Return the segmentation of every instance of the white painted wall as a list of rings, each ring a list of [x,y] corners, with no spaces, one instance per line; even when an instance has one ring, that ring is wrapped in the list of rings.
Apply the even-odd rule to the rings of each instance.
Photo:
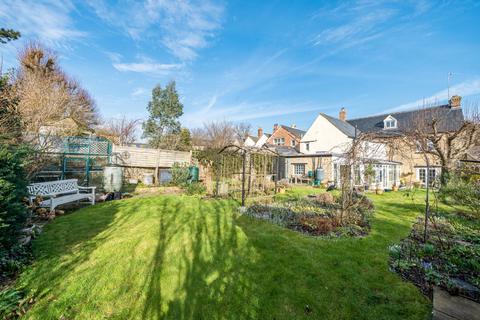
[[[263,134],[258,140],[255,144],[255,147],[261,148],[267,141],[268,139],[267,135]]]
[[[347,149],[352,140],[337,128],[321,114],[319,114],[301,140],[300,149],[300,153],[310,154],[314,154],[321,151],[325,152],[340,153],[344,153]],[[309,151],[306,150],[306,143],[309,143]]]
[[[257,144],[256,143],[251,137],[247,137],[245,140],[244,145],[249,147],[253,147]]]

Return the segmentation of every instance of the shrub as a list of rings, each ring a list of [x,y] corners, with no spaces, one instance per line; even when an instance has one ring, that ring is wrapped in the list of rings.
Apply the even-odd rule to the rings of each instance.
[[[182,186],[188,182],[189,174],[189,169],[187,165],[185,164],[178,163],[174,163],[172,167],[171,172],[172,177],[171,184],[178,186]]]
[[[24,167],[26,163],[26,158],[28,150],[26,147],[20,146],[19,147],[2,144],[0,146],[0,247],[7,249],[14,244],[18,232],[26,222],[27,216],[27,209],[22,200],[27,194],[26,188],[27,182]]]
[[[304,215],[299,217],[298,222],[300,229],[305,232],[316,235],[327,234],[331,232],[334,228],[338,226],[334,219],[328,218],[329,217],[315,216]]]
[[[183,185],[183,188],[186,194],[189,195],[200,195],[205,194],[206,190],[206,188],[202,183],[196,182],[194,183],[187,183]]]
[[[316,202],[317,202],[321,205],[328,206],[334,204],[335,200],[332,194],[327,192],[323,192],[325,193],[321,193],[316,196]]]
[[[466,207],[472,211],[477,217],[480,217],[480,181],[475,179],[470,179],[466,177],[453,176],[444,187],[441,188],[440,192],[440,196],[443,201],[450,204],[458,206],[462,206]]]

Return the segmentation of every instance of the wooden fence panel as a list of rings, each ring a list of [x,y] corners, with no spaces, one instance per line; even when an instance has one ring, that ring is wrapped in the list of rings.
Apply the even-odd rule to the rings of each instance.
[[[114,162],[119,165],[129,167],[158,168],[171,168],[175,162],[182,163],[190,163],[191,159],[191,153],[189,152],[168,150],[122,146],[113,145],[113,151],[116,156]]]

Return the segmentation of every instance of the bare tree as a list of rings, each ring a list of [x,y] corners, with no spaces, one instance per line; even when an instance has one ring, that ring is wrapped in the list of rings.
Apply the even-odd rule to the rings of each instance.
[[[241,122],[243,123],[238,123],[233,125],[233,129],[235,133],[236,138],[238,142],[243,143],[246,138],[250,135],[251,129],[251,124]]]
[[[77,135],[91,130],[92,126],[98,122],[98,115],[94,101],[78,82],[69,77],[60,67],[56,55],[47,49],[36,43],[30,43],[19,54],[18,58],[20,66],[13,75],[11,79],[11,94],[19,100],[15,110],[21,118],[23,132],[21,141],[31,145],[36,152],[32,154],[29,168],[27,168],[29,175],[33,175],[40,168],[52,161],[50,152],[56,152],[61,144],[58,135]]]
[[[440,108],[423,108],[417,112],[405,132],[405,143],[421,154],[427,165],[432,165],[433,161],[438,160],[442,169],[440,182],[443,186],[446,183],[450,172],[454,170],[459,160],[463,159],[471,148],[479,144],[480,138],[480,115],[477,104],[473,104],[463,109],[463,117],[458,119],[452,119],[451,114]]]
[[[72,79],[62,71],[58,64],[56,55],[38,44],[33,43],[26,46],[19,54],[20,67],[13,80],[13,87],[16,95],[19,99],[18,110],[22,117],[27,132],[34,135],[38,134],[42,127],[59,121],[66,118],[71,118],[82,127],[90,128],[98,122],[98,115],[94,101],[89,95],[87,91],[80,86],[78,82]]]
[[[229,144],[242,143],[246,136],[249,134],[251,126],[248,124],[242,123],[236,124],[223,120],[225,121],[220,121],[205,123],[202,128],[197,128],[192,130],[192,136],[193,144],[199,146],[203,146],[211,148],[221,148]]]
[[[101,126],[96,131],[98,135],[103,136],[113,141],[115,144],[122,145],[135,142],[137,138],[137,134],[140,123],[140,119],[128,119],[125,115],[119,119],[110,119]]]

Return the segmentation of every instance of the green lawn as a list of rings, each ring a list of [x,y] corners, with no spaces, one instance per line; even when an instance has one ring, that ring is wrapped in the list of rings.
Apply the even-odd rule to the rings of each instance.
[[[411,202],[399,193],[387,193],[380,196],[373,196],[377,209],[371,234],[367,238],[328,240],[305,236],[268,223],[237,215],[237,205],[232,201],[208,201],[186,196],[164,196],[116,201],[85,208],[67,216],[60,217],[46,227],[43,234],[33,243],[37,261],[20,277],[19,284],[36,295],[36,302],[25,317],[35,319],[303,319],[427,319],[431,306],[416,288],[388,270],[388,246],[406,236],[413,220],[418,213]]]

